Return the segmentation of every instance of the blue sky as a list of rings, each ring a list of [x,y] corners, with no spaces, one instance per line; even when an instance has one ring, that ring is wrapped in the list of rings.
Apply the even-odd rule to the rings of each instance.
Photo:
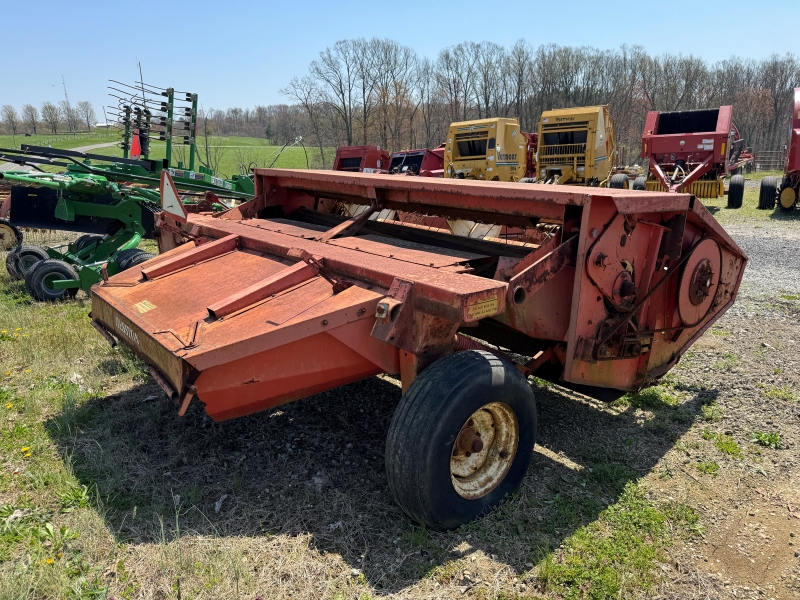
[[[359,37],[389,37],[415,49],[419,54],[434,57],[441,48],[463,41],[490,41],[509,46],[522,37],[535,46],[546,43],[614,48],[624,43],[642,45],[651,53],[692,53],[713,62],[734,55],[761,58],[774,53],[800,53],[798,0],[691,2],[682,10],[667,3],[629,3],[588,1],[508,3],[465,0],[457,3],[423,1],[387,2],[282,0],[277,2],[182,0],[168,2],[16,1],[3,2],[1,35],[5,63],[0,75],[0,105],[63,100],[62,74],[66,81],[70,101],[90,100],[98,110],[106,103],[107,79],[133,82],[138,76],[137,61],[141,61],[145,80],[155,85],[199,93],[204,108],[248,107],[285,101],[278,91],[295,75],[302,75],[320,50],[339,39]]]

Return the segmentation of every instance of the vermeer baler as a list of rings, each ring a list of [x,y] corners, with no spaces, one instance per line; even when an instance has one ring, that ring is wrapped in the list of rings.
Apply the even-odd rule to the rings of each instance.
[[[485,512],[518,487],[527,470],[535,440],[536,408],[527,375],[535,375],[604,400],[646,387],[665,374],[696,339],[734,302],[747,257],[699,202],[687,194],[334,172],[267,169],[255,171],[256,199],[219,216],[182,214],[170,207],[159,215],[161,256],[92,288],[93,323],[109,340],[120,339],[151,366],[151,372],[184,413],[192,399],[200,400],[213,420],[224,420],[263,410],[379,373],[399,375],[404,393],[389,430],[386,449],[387,474],[394,497],[409,516],[432,527],[451,529]],[[467,219],[529,230],[524,240],[505,243],[463,237],[404,224],[369,220],[370,214],[384,209]],[[352,220],[325,211],[336,202],[362,204],[370,208]]]

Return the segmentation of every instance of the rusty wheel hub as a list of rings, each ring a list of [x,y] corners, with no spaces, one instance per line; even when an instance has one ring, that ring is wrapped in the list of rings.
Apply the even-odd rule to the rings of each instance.
[[[692,327],[700,323],[711,308],[719,286],[722,267],[721,252],[718,243],[711,238],[705,238],[695,246],[682,269],[678,286],[678,313],[684,325],[688,327]]]
[[[512,465],[519,441],[519,426],[513,411],[506,403],[488,403],[474,412],[462,427],[452,448],[450,462],[451,481],[457,493],[465,499],[478,499],[489,493],[499,485]]]
[[[714,272],[711,263],[708,259],[703,259],[696,267],[690,281],[689,292],[689,299],[692,304],[696,306],[701,304],[709,294],[713,283]]]

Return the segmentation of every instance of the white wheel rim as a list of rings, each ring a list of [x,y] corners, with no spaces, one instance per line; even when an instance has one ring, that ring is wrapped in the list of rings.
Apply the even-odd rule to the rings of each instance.
[[[515,413],[507,404],[496,402],[484,405],[472,414],[462,427],[451,450],[450,463],[451,482],[455,490],[461,497],[472,500],[479,499],[494,490],[506,476],[514,460],[519,442],[519,426]],[[471,451],[478,446],[482,446],[479,451]]]
[[[12,228],[4,223],[0,223],[0,250],[10,250],[16,247],[17,243],[16,234]]]

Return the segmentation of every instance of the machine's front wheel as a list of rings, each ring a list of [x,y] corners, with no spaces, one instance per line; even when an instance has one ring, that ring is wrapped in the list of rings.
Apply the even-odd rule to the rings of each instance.
[[[771,210],[775,207],[778,183],[777,177],[771,176],[766,176],[761,179],[759,192],[758,209],[767,210]]]
[[[27,273],[40,261],[46,260],[50,257],[45,250],[37,246],[26,245],[22,245],[8,255],[6,265],[8,271],[12,278],[17,280],[25,278]]]
[[[638,175],[634,181],[632,189],[635,190],[642,191],[646,190],[646,185],[647,177],[644,175]]]
[[[78,288],[57,289],[52,285],[54,281],[70,279],[78,280],[79,276],[73,266],[66,262],[58,259],[48,259],[40,262],[27,272],[25,279],[25,285],[29,294],[36,300],[52,302],[72,298],[77,294]]]
[[[741,208],[744,194],[745,182],[743,175],[738,174],[731,177],[729,185],[728,196],[728,208],[736,209]]]
[[[629,189],[629,180],[627,175],[623,173],[612,175],[609,184],[609,188],[622,189]]]
[[[434,529],[453,529],[488,512],[505,497],[518,489],[527,471],[534,446],[537,419],[534,396],[528,381],[513,365],[487,352],[471,350],[453,354],[438,360],[417,377],[396,409],[387,437],[386,466],[390,489],[396,501],[411,518]]]

